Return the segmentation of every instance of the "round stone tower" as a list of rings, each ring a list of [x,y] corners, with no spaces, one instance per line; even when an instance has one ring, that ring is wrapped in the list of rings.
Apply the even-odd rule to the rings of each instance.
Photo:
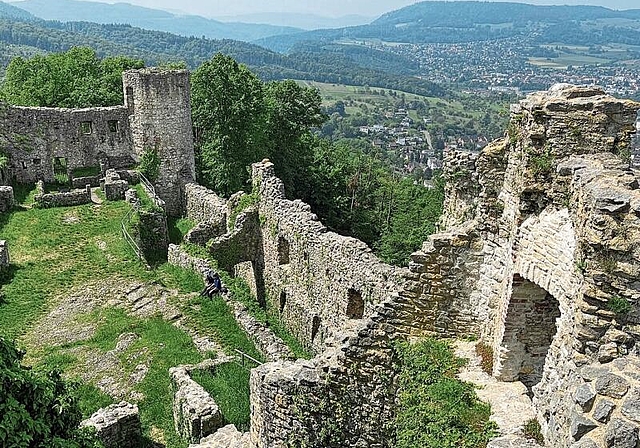
[[[195,162],[191,113],[189,72],[185,70],[169,70],[153,68],[126,71],[123,75],[123,84],[125,95],[125,104],[129,109],[132,140],[135,156],[139,159],[145,152],[156,151],[160,160],[159,174],[157,179],[153,182],[158,196],[166,202],[166,210],[169,215],[177,216],[182,214],[184,201],[183,196],[184,184],[195,181]]]

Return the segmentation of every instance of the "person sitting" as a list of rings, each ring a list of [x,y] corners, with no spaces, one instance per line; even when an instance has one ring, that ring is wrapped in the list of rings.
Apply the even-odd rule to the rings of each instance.
[[[218,273],[208,269],[205,279],[206,285],[200,295],[206,297],[212,298],[214,295],[219,293],[223,291],[222,283]]]

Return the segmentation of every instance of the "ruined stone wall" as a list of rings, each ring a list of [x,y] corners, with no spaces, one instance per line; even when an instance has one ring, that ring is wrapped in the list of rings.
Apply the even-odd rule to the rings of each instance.
[[[9,157],[9,167],[14,181],[20,183],[33,183],[41,179],[47,182],[54,182],[54,158],[64,158],[67,166],[67,174],[71,174],[74,169],[86,167],[99,167],[102,160],[115,168],[131,166],[135,163],[131,153],[131,138],[127,108],[122,106],[82,109],[69,109],[5,106],[0,113],[0,143]]]
[[[125,92],[125,105],[129,109],[133,151],[138,158],[146,151],[157,151],[161,161],[158,179],[154,182],[157,193],[166,202],[168,215],[182,215],[183,209],[185,184],[195,181],[195,165],[191,113],[189,73],[185,70],[164,70],[149,68],[147,69],[126,71],[123,75],[123,81]]]
[[[266,162],[253,165],[253,182],[260,195],[258,206],[261,232],[259,260],[256,272],[264,281],[266,298],[274,309],[279,311],[281,319],[303,344],[317,352],[321,352],[324,339],[351,321],[356,321],[371,315],[376,303],[380,303],[401,285],[406,271],[382,263],[363,242],[328,231],[311,211],[308,205],[298,200],[292,201],[285,199],[283,183],[274,175],[273,164]]]
[[[458,296],[468,320],[475,322],[483,316],[490,325],[478,326],[480,336],[494,347],[494,375],[501,379],[522,381],[533,390],[534,402],[549,446],[568,447],[579,441],[587,446],[612,446],[609,440],[621,427],[638,436],[637,420],[624,414],[611,423],[590,407],[580,405],[579,391],[595,380],[582,373],[637,354],[640,284],[637,280],[640,267],[640,250],[637,243],[640,233],[638,181],[623,160],[629,148],[639,104],[617,100],[597,89],[557,86],[546,92],[532,95],[513,108],[511,123],[504,139],[490,145],[476,157],[465,155],[448,155],[451,166],[445,170],[454,186],[449,187],[446,208],[451,213],[442,220],[447,233],[434,236],[433,240],[450,238],[450,247],[443,247],[438,251],[457,255],[448,262],[461,265],[461,271],[470,271],[467,292]],[[448,234],[477,235],[473,243],[479,268],[469,262],[469,251],[461,251]],[[441,281],[450,284],[459,276],[453,273]]]

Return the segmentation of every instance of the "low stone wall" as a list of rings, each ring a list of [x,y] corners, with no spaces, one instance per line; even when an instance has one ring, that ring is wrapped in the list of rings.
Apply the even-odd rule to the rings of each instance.
[[[100,174],[95,176],[79,177],[72,179],[72,184],[73,188],[85,188],[88,184],[92,187],[99,187],[100,185],[101,178]]]
[[[111,170],[107,170],[102,188],[103,188],[107,200],[116,201],[125,199],[125,192],[129,189],[129,185],[127,181],[121,179],[119,174],[115,170],[109,169]]]
[[[69,206],[77,206],[92,203],[90,189],[74,190],[69,192],[53,193],[44,193],[44,185],[42,181],[37,182],[36,194],[34,200],[35,206],[39,208],[49,208]]]
[[[209,241],[224,235],[227,231],[226,216],[219,216],[211,219],[212,220],[198,222],[185,236],[184,241],[201,246],[206,246]]]
[[[198,443],[203,438],[212,434],[223,426],[223,418],[218,406],[212,397],[197,383],[191,379],[190,373],[194,370],[210,370],[214,371],[216,366],[229,360],[210,360],[195,366],[182,366],[169,369],[174,390],[173,412],[176,431],[184,440],[190,443]]]
[[[289,347],[267,327],[252,316],[244,305],[238,302],[230,301],[229,304],[233,310],[235,318],[239,325],[247,334],[255,344],[257,349],[262,353],[267,361],[293,360],[296,357]]]
[[[81,427],[91,427],[95,428],[97,435],[106,448],[137,448],[140,446],[142,434],[141,425],[137,406],[126,402],[122,402],[99,410],[88,419],[81,423]]]

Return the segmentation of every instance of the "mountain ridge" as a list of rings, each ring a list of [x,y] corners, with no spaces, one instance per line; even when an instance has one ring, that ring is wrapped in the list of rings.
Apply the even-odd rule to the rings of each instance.
[[[184,36],[202,36],[213,39],[226,39],[241,40],[247,42],[276,35],[293,34],[304,30],[288,26],[277,26],[265,24],[252,24],[236,22],[223,22],[195,15],[182,15],[158,9],[148,8],[127,3],[117,3],[113,4],[75,0],[22,0],[11,5],[44,20],[54,20],[64,22],[91,22],[105,24],[125,24],[156,31],[163,31]]]

